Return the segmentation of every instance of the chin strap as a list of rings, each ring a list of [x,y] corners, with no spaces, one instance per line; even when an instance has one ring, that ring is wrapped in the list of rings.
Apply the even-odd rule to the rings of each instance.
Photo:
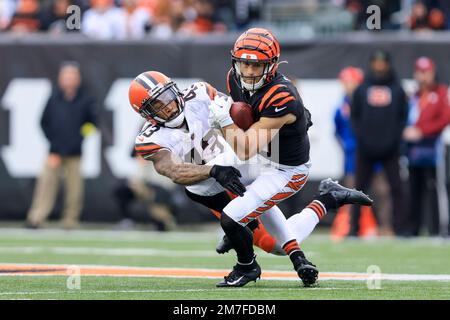
[[[262,76],[260,80],[256,83],[252,84],[247,84],[243,79],[243,77],[241,73],[239,65],[236,62],[235,67],[236,71],[240,79],[241,84],[242,88],[252,93],[259,89],[264,85],[266,80],[268,76],[276,65],[278,66],[278,63],[274,63],[270,64],[267,65],[267,71],[264,71]],[[283,63],[283,60],[282,62],[279,63]]]
[[[248,84],[243,81],[242,76],[241,79],[241,84],[244,89],[248,91],[253,92],[257,90],[263,86],[266,77],[264,74],[259,81],[257,83],[253,84]]]
[[[184,111],[182,111],[177,117],[170,121],[164,123],[165,128],[166,127],[173,128],[179,127],[183,122],[185,118],[184,113]]]

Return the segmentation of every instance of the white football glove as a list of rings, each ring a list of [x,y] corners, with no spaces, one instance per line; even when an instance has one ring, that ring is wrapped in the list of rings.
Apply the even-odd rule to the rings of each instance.
[[[210,111],[208,121],[210,126],[214,128],[221,128],[225,127],[234,123],[230,115],[230,109],[233,101],[232,101],[231,97],[225,96],[220,96],[216,95],[215,99],[210,103],[209,108]]]

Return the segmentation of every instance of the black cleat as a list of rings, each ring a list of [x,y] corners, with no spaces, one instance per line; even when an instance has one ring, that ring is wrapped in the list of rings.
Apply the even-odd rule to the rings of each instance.
[[[228,275],[224,277],[224,280],[216,284],[216,287],[240,287],[245,286],[248,282],[255,281],[260,278],[261,274],[261,269],[255,259],[253,264],[253,268],[249,270],[244,270],[241,265],[237,264],[234,266],[232,271]]]
[[[319,187],[319,194],[322,195],[328,193],[330,193],[336,201],[339,207],[346,204],[356,204],[370,206],[373,204],[373,200],[371,199],[365,194],[363,192],[341,186],[337,181],[333,181],[330,177],[321,181]]]
[[[226,235],[224,235],[222,239],[218,244],[216,247],[216,252],[220,254],[223,254],[229,252],[233,247],[231,243]]]
[[[311,286],[317,282],[319,272],[315,265],[313,264],[304,257],[299,257],[297,261],[295,262],[294,267],[299,277],[302,281],[304,286],[306,287],[310,287]]]

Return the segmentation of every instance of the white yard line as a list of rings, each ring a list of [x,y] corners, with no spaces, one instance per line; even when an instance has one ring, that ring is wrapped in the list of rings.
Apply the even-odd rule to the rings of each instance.
[[[112,248],[90,247],[57,247],[35,246],[11,246],[7,247],[0,247],[0,253],[17,254],[41,254],[45,253],[49,254],[70,255],[88,255],[111,256],[149,256],[172,257],[216,257],[217,253],[212,250],[176,250],[164,249],[142,248]]]
[[[197,241],[216,239],[222,238],[219,225],[217,231],[204,231],[186,232],[182,231],[161,233],[162,232],[150,231],[137,231],[103,230],[72,230],[68,231],[59,229],[45,229],[31,230],[20,228],[0,228],[0,239],[47,239],[76,240],[89,240],[132,241],[142,241],[157,240],[165,242],[180,241]]]
[[[32,291],[10,292],[0,292],[0,296],[17,295],[29,295],[52,294],[81,294],[124,293],[169,293],[202,292],[220,292],[224,289],[212,288],[210,289],[172,289],[150,290],[82,290],[84,289],[76,290],[46,291]],[[232,291],[245,291],[254,292],[255,290],[260,291],[267,291],[271,292],[280,291],[282,292],[291,291],[301,292],[302,288],[260,288],[256,285],[250,287],[244,288],[233,288]],[[318,291],[341,290],[365,290],[365,287],[361,288],[348,287],[348,288],[327,287],[323,288],[317,287],[311,287],[313,288],[302,289],[309,291]]]
[[[167,249],[145,248],[135,248],[131,247],[121,248],[95,247],[72,247],[68,246],[64,247],[44,246],[0,246],[0,254],[44,254],[67,255],[81,255],[116,256],[148,256],[171,257],[218,257],[218,254],[213,249],[213,248],[205,250],[179,250]],[[265,258],[272,258],[277,259],[280,257],[276,255],[265,255]],[[314,256],[314,252],[310,251],[308,253],[309,257]],[[256,250],[263,252],[260,248]]]
[[[182,231],[168,232],[164,233],[153,231],[147,231],[135,230],[131,231],[109,230],[73,230],[67,231],[59,229],[45,229],[31,230],[20,228],[0,228],[0,240],[7,240],[16,239],[25,240],[48,239],[52,240],[59,239],[64,240],[97,241],[118,241],[122,242],[137,241],[147,242],[151,240],[156,240],[160,242],[196,241],[217,241],[222,237],[223,233],[218,225],[217,230]],[[450,246],[450,238],[446,239],[439,237],[396,238],[379,236],[379,237],[364,239],[344,240],[344,243],[351,244],[351,242],[372,245],[388,244],[394,242],[413,246],[418,245]],[[329,235],[325,234],[313,234],[304,242],[306,243],[310,241],[332,243]]]
[[[227,273],[228,269],[185,268],[146,267],[113,266],[85,265],[78,265],[75,267],[83,268],[87,268],[95,270],[99,270],[99,274],[93,275],[85,275],[81,274],[81,276],[132,277],[151,277],[184,278],[203,278],[216,279],[222,277],[201,274],[205,272],[212,272]],[[353,281],[383,280],[398,281],[450,281],[450,274],[388,274],[382,273],[377,275],[365,273],[347,272],[329,272],[321,271],[319,275],[319,280],[325,281],[330,280]],[[263,270],[263,280],[300,281],[293,271]],[[45,264],[28,264],[0,263],[0,265],[28,267],[33,269],[33,267],[70,269],[74,267],[73,265]],[[159,270],[168,271],[168,275],[157,274],[146,275],[140,274],[132,274],[132,270],[141,271],[150,271]],[[128,274],[101,274],[101,269],[110,269],[128,271]],[[200,275],[169,275],[173,270],[191,272],[198,272]],[[38,273],[31,275],[20,275],[23,276],[54,276],[52,275],[41,275]],[[1,276],[15,276],[15,274],[9,273],[0,273]],[[266,276],[264,274],[275,273],[280,276],[271,275]]]

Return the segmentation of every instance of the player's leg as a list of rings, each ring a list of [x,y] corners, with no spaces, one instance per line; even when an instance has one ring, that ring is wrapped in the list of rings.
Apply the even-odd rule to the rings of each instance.
[[[358,152],[357,151],[356,158],[355,188],[364,192],[367,192],[371,182],[374,171],[374,161],[365,157]],[[360,206],[356,205],[351,207],[350,229],[349,236],[357,237],[359,232]]]
[[[56,166],[52,165],[47,161],[37,181],[33,196],[33,199],[31,207],[27,215],[27,226],[31,228],[38,228],[47,218],[53,208],[55,203],[60,181],[60,177],[61,165]]]
[[[77,227],[79,222],[79,217],[81,213],[84,195],[84,184],[81,172],[81,156],[74,156],[72,157],[63,157],[63,165],[65,168],[65,196],[63,214],[62,213],[63,219],[62,221],[64,228],[69,229]]]
[[[354,204],[371,205],[372,201],[364,193],[351,189],[345,188],[330,179],[324,179],[319,186],[319,194],[314,197],[313,201],[300,212],[293,215],[287,220],[289,227],[295,236],[299,244],[303,242],[312,232],[316,226],[329,211],[346,204]],[[285,217],[278,207],[274,206],[263,215],[259,217],[261,221],[260,225],[266,229],[270,234],[275,235],[279,232],[277,225],[281,223]],[[286,252],[282,249],[283,245],[282,241],[278,241],[270,244],[270,253],[278,255],[286,255]],[[254,236],[257,234],[254,231]]]
[[[224,190],[224,188],[213,179],[208,179],[194,185],[186,187],[186,193],[190,199],[207,207],[212,211],[214,215],[220,219],[222,211],[229,202],[237,196],[228,191]],[[207,163],[207,165],[230,165],[235,166],[242,174],[241,182],[245,185],[252,183],[259,175],[260,170],[258,166],[248,164],[238,159],[235,153],[229,148]],[[246,225],[250,230],[254,232],[254,244],[258,246],[266,252],[271,252],[276,240],[268,233],[265,228],[258,228],[258,221],[257,219]],[[220,253],[228,252],[233,246],[225,235],[217,246],[216,251]]]
[[[214,215],[220,220],[221,216],[221,213],[225,207],[236,195],[229,192],[223,191],[213,195],[203,195],[198,193],[203,192],[200,187],[193,188],[191,185],[191,189],[187,188],[185,190],[187,196],[193,201],[203,205],[211,210]],[[269,253],[273,251],[276,241],[266,230],[263,226],[260,225],[258,220],[253,220],[246,226],[254,233],[253,243],[260,248]],[[220,254],[227,252],[233,248],[230,242],[225,235],[216,248],[216,251]],[[208,194],[210,193],[207,189],[204,193]],[[199,192],[195,193],[191,191]]]
[[[225,279],[217,284],[218,287],[241,287],[251,281],[255,281],[261,276],[261,269],[256,260],[253,247],[253,235],[252,233],[245,224],[241,224],[234,220],[227,209],[228,205],[222,212],[220,221],[222,228],[237,254],[237,262],[230,273],[223,278]]]
[[[224,214],[233,219],[234,223],[244,226],[249,222],[264,214],[278,212],[281,219],[275,220],[273,235],[275,235],[292,262],[295,269],[305,285],[312,285],[317,279],[318,271],[311,263],[307,262],[299,247],[295,236],[288,227],[286,219],[278,209],[270,210],[273,206],[296,193],[306,183],[309,166],[301,166],[294,168],[286,168],[286,170],[278,170],[277,168],[265,167],[262,173],[252,184],[247,187],[247,190],[243,197],[235,198],[224,210]],[[238,254],[239,260],[239,251],[243,248],[236,248],[235,245],[240,245],[239,240],[230,240]]]

